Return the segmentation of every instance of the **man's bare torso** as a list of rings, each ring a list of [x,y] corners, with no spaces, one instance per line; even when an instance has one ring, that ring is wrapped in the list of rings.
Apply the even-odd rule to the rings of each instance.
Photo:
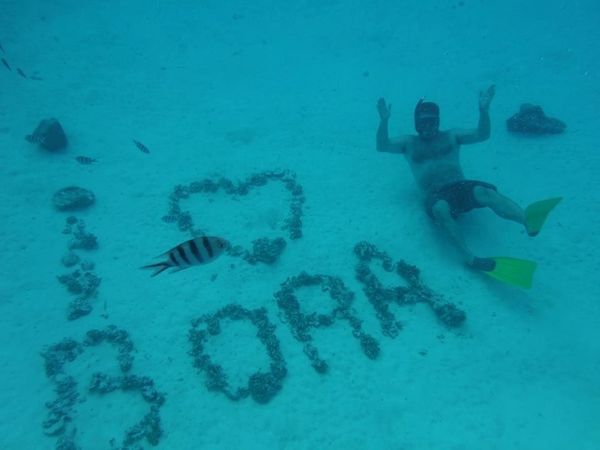
[[[420,188],[425,193],[430,193],[449,183],[456,181],[463,180],[464,176],[459,161],[459,146],[455,134],[451,130],[439,132],[433,139],[425,140],[417,136],[411,136],[407,142],[405,156],[409,164],[416,181]]]

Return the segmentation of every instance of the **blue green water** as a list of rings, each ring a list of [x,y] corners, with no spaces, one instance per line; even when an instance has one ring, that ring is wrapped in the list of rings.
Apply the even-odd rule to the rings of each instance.
[[[0,372],[0,449],[454,449],[600,449],[600,332],[598,228],[600,64],[598,54],[600,8],[594,1],[418,1],[191,2],[0,1],[0,124],[1,224],[0,334],[3,368]],[[376,152],[377,99],[391,103],[390,136],[414,135],[413,110],[420,97],[440,105],[442,129],[474,129],[478,123],[478,93],[493,84],[497,92],[490,107],[491,137],[460,149],[465,177],[487,181],[522,207],[547,197],[563,197],[536,238],[486,209],[473,210],[458,221],[475,255],[520,257],[538,263],[531,290],[509,286],[464,266],[456,249],[425,213],[421,196],[403,155]],[[154,277],[140,266],[163,260],[156,256],[198,235],[222,237],[232,244],[227,252],[204,264]],[[526,102],[567,123],[564,134],[524,135],[508,132],[506,122]],[[69,142],[63,151],[50,151],[27,139],[43,119],[58,119]],[[71,185],[93,192],[94,204],[62,212],[55,207],[56,192]]]

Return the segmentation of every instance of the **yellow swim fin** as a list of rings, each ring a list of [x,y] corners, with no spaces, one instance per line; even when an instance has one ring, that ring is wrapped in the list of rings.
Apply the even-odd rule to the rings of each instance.
[[[536,236],[540,231],[548,215],[562,199],[562,197],[556,197],[534,202],[525,209],[525,216],[526,228],[529,236]]]
[[[473,267],[500,281],[525,289],[530,289],[532,285],[533,275],[537,267],[537,263],[533,261],[509,257],[492,257],[488,258],[477,258]]]

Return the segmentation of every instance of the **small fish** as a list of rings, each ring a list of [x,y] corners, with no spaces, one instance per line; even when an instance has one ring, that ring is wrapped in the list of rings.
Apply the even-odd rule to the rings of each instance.
[[[0,49],[2,52],[2,53],[6,54],[5,50],[4,49],[1,44],[0,42]]]
[[[178,221],[178,216],[173,214],[169,214],[171,215],[166,215],[161,218],[165,223],[174,223]]]
[[[23,71],[19,68],[17,68],[17,73],[24,78],[27,79],[27,77]]]
[[[6,60],[7,59],[2,58],[1,60],[5,67],[10,71],[12,71],[12,70],[9,64]]]
[[[168,257],[165,261],[140,267],[143,269],[150,268],[155,270],[151,277],[153,277],[161,273],[168,268],[174,268],[173,272],[183,270],[195,265],[205,264],[213,261],[225,251],[230,246],[229,242],[222,238],[211,236],[200,236],[184,242],[161,255]]]
[[[149,154],[150,152],[148,148],[145,145],[138,141],[134,139],[133,138],[133,142],[137,147],[138,149],[144,153],[145,153]]]
[[[89,165],[98,162],[96,159],[90,157],[84,156],[76,156],[75,159],[78,163],[85,165]]]

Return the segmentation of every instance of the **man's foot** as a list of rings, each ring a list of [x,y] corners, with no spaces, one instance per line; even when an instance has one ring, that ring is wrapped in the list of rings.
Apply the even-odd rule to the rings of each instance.
[[[491,258],[484,258],[474,257],[472,261],[469,266],[477,270],[486,271],[484,272],[489,272],[494,270],[496,266],[496,261]]]
[[[475,257],[471,266],[496,279],[505,283],[522,288],[527,289],[531,288],[534,273],[538,264],[532,261],[509,257],[502,257],[480,258]]]
[[[551,198],[535,202],[528,206],[525,210],[525,225],[528,235],[532,237],[538,235],[549,214],[562,199],[562,197],[557,197],[555,198]]]

